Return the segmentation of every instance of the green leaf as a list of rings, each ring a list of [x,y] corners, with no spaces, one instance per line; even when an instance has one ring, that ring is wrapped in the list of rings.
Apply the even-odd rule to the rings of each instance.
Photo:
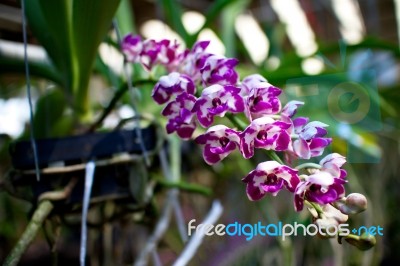
[[[205,13],[204,17],[205,16],[206,20],[201,28],[194,34],[190,36],[186,43],[187,43],[188,47],[192,46],[196,41],[200,32],[206,28],[209,28],[214,21],[221,16],[221,15],[226,8],[230,5],[234,4],[239,1],[239,2],[244,0],[217,0],[212,3]]]
[[[73,7],[72,25],[73,33],[73,39],[75,51],[73,55],[75,60],[77,60],[78,77],[76,81],[78,86],[75,88],[76,106],[83,115],[88,112],[89,108],[88,93],[88,85],[95,58],[97,53],[97,49],[111,25],[111,22],[119,3],[119,0],[108,1],[104,0],[100,1],[96,0],[75,0]]]
[[[63,87],[63,82],[59,72],[55,69],[53,64],[48,61],[41,61],[29,59],[28,63],[29,65],[30,75],[45,78],[54,82]],[[18,56],[11,54],[5,54],[0,51],[0,74],[5,73],[14,73],[25,74],[25,64],[24,59]]]
[[[228,6],[226,6],[222,13],[222,31],[221,33],[222,41],[225,45],[226,51],[226,57],[236,57],[236,42],[235,27],[235,23],[237,16],[243,12],[246,8],[250,2],[249,0],[240,0],[236,1]]]
[[[134,19],[134,15],[132,11],[132,7],[130,1],[126,0],[121,0],[121,2],[117,10],[115,17],[118,23],[118,25],[121,35],[123,36],[130,33],[137,33],[137,30],[135,26]]]
[[[188,42],[190,38],[189,35],[183,25],[182,20],[182,14],[183,14],[181,5],[178,1],[170,0],[158,0],[159,5],[160,3],[161,10],[163,10],[167,24],[171,26],[173,30],[177,32],[179,36],[183,39],[185,43],[189,43]]]
[[[39,1],[25,1],[26,12],[26,16],[28,20],[28,24],[30,29],[31,29],[35,36],[43,46],[46,49],[47,53],[54,64],[58,71],[56,72],[64,73],[64,69],[65,63],[62,56],[59,56],[59,50],[55,43],[55,38],[49,30],[47,30],[47,22],[43,14],[41,6]],[[64,77],[63,82],[63,86],[66,86],[66,80]]]
[[[53,127],[63,115],[64,111],[66,107],[66,101],[64,95],[60,89],[54,89],[41,97],[36,104],[36,110],[34,118],[34,133],[35,137],[40,138],[53,137],[51,133],[52,133]]]
[[[118,0],[102,1],[92,0],[40,0],[36,1],[27,1],[27,16],[33,32],[47,51],[52,60],[62,74],[63,85],[72,97],[72,104],[78,116],[83,120],[90,117],[88,86],[99,44],[100,44],[111,25],[111,21],[120,1]]]
[[[71,22],[72,18],[72,6],[74,2],[69,0],[38,0],[39,8],[34,10],[38,12],[42,16],[43,20],[39,28],[33,28],[34,33],[41,42],[45,49],[49,51],[50,56],[63,74],[64,84],[68,92],[73,93],[77,71],[76,61],[74,57],[73,37],[72,32],[72,26]],[[31,22],[36,19],[36,13],[28,15],[30,24]]]

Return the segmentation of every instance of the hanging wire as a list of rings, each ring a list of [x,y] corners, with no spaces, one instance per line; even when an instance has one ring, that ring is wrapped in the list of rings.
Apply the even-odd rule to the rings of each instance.
[[[35,170],[37,181],[40,181],[40,175],[39,162],[36,143],[34,135],[33,111],[33,109],[31,95],[30,79],[28,59],[27,50],[27,32],[26,28],[25,9],[25,1],[23,0],[21,1],[22,23],[22,27],[24,47],[24,58],[25,70],[26,80],[27,96],[29,104],[30,118],[30,139],[33,152],[34,162],[35,166]]]
[[[87,218],[91,192],[92,189],[94,176],[96,165],[94,161],[89,161],[86,165],[85,175],[85,179],[84,192],[82,209],[81,228],[81,232],[80,255],[80,264],[81,266],[85,266],[86,251],[87,241]]]
[[[127,63],[125,55],[124,56],[124,61],[123,65],[124,73],[126,77],[128,88],[131,98],[132,103],[132,107],[136,117],[140,120],[140,114],[137,108],[136,107],[137,102],[134,93],[134,89],[132,85],[132,78],[129,72],[128,71]],[[151,166],[150,165],[150,160],[148,154],[148,153],[144,144],[142,133],[139,126],[135,126],[136,137],[138,138],[142,153],[147,167]],[[122,45],[122,39],[117,20],[113,18],[113,27],[116,33],[118,44],[120,48]]]

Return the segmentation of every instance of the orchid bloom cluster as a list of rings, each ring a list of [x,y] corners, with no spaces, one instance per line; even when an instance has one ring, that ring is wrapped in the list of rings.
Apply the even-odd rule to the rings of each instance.
[[[298,101],[290,101],[283,107],[279,99],[282,90],[270,84],[265,78],[258,74],[248,76],[240,80],[235,68],[239,60],[208,53],[206,49],[210,42],[205,41],[197,42],[192,49],[179,52],[178,45],[167,40],[158,41],[150,40],[142,41],[139,36],[127,35],[123,41],[122,50],[129,62],[141,63],[148,70],[157,65],[164,65],[169,75],[162,76],[154,87],[152,97],[159,105],[165,105],[162,113],[168,120],[166,127],[168,133],[176,132],[183,140],[191,139],[195,130],[198,125],[207,129],[205,133],[196,137],[195,142],[203,146],[203,156],[206,163],[212,165],[221,161],[237,149],[246,160],[253,157],[256,150],[262,149],[282,153],[284,158],[289,162],[321,156],[333,139],[327,137],[327,125],[318,121],[310,121],[308,117],[296,117],[297,109],[305,103]],[[344,205],[346,201],[344,185],[346,181],[346,172],[342,167],[346,161],[345,157],[333,152],[321,159],[319,164],[309,163],[296,166],[285,165],[277,155],[274,160],[261,163],[242,180],[247,186],[246,190],[249,199],[253,201],[262,199],[266,194],[277,195],[282,189],[293,193],[294,209],[301,212],[306,202],[308,206],[321,206],[320,210],[329,209],[326,205],[336,206],[337,201],[342,203],[340,210],[347,215]],[[247,121],[243,127],[231,128],[224,124],[215,124],[216,117],[227,117],[234,121],[240,113]],[[196,90],[203,87],[201,91]]]

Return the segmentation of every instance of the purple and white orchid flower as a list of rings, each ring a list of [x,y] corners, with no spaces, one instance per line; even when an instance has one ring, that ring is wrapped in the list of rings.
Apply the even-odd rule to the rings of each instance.
[[[298,135],[298,139],[293,141],[293,149],[296,155],[301,158],[305,159],[309,159],[312,157],[321,156],[325,148],[332,142],[332,138],[324,138],[328,131],[324,128],[329,126],[319,121],[315,121],[308,123],[308,118],[303,117],[299,117],[293,120],[294,132]]]
[[[326,156],[320,161],[321,169],[315,171],[315,173],[304,178],[296,188],[294,201],[296,210],[299,211],[303,209],[304,201],[306,199],[312,202],[315,202],[322,205],[334,202],[345,195],[344,183],[346,183],[345,176],[346,178],[346,171],[340,167],[346,162],[345,157],[335,153]]]
[[[230,154],[234,150],[239,146],[240,141],[239,132],[238,132],[223,125],[216,125],[209,128],[206,133],[199,136],[195,139],[196,143],[203,145],[205,145],[203,151],[203,157],[206,163],[212,165],[222,160]]]
[[[238,75],[234,68],[238,64],[238,60],[234,58],[227,58],[220,56],[216,55],[212,55],[207,57],[205,61],[204,65],[200,71],[202,80],[204,85],[220,84],[221,85],[236,85],[238,81]]]
[[[165,39],[158,42],[159,47],[159,51],[157,57],[157,61],[161,64],[165,66],[169,73],[170,72],[174,72],[180,64],[181,59],[180,54],[181,54],[178,49],[179,45],[176,40],[172,43],[168,40],[165,40]]]
[[[140,36],[136,35],[128,34],[123,39],[121,46],[122,51],[127,61],[135,63],[140,62],[140,57],[143,47],[142,41]]]
[[[264,77],[259,74],[253,74],[248,76],[247,76],[242,80],[241,85],[243,96],[248,96],[252,90],[253,88],[257,87],[259,83],[269,82]]]
[[[180,68],[182,72],[188,75],[195,81],[197,81],[201,79],[200,71],[203,67],[207,58],[212,55],[204,51],[208,46],[210,42],[208,41],[200,41],[196,42],[190,51],[188,50],[181,54],[181,64]]]
[[[196,97],[190,94],[184,93],[178,95],[176,99],[168,104],[162,111],[162,115],[166,116],[169,119],[166,126],[167,133],[170,134],[176,131],[179,136],[183,139],[190,139],[193,133],[196,128],[196,123],[194,120],[194,115],[191,111],[196,101]]]
[[[320,164],[322,168],[320,169],[323,171],[329,172],[333,177],[343,179],[347,176],[347,172],[343,169],[340,168],[346,163],[346,158],[343,156],[337,153],[331,153],[333,154],[329,154],[322,159],[319,164]]]
[[[251,171],[247,176],[242,179],[243,182],[247,183],[246,191],[249,199],[253,201],[258,200],[265,196],[266,193],[270,193],[274,196],[282,189],[286,187],[289,191],[294,192],[295,188],[296,188],[300,181],[298,174],[297,176],[298,171],[287,166],[282,165],[275,161],[269,161],[258,164],[255,170]]]
[[[282,92],[279,88],[273,86],[267,82],[260,82],[252,85],[255,87],[250,87],[250,91],[248,97],[246,97],[246,109],[245,113],[251,122],[252,119],[259,118],[265,115],[277,114],[281,108],[281,103],[278,97]]]
[[[184,92],[190,94],[194,94],[196,89],[195,85],[193,81],[189,76],[177,72],[173,72],[168,75],[161,77],[153,89],[152,94],[153,99],[159,104],[163,104],[169,101],[172,96],[180,94]]]
[[[254,154],[254,148],[263,148],[268,150],[283,151],[288,149],[290,142],[290,136],[286,129],[290,128],[291,124],[281,121],[277,121],[270,117],[266,116],[264,117],[258,118],[252,121],[250,125],[242,132],[241,136],[241,140],[240,147],[242,154],[246,159],[251,158]]]
[[[194,106],[193,111],[197,113],[198,120],[203,127],[209,127],[213,122],[214,116],[218,116],[223,117],[226,112],[239,113],[244,111],[244,103],[243,99],[240,95],[240,88],[229,85],[224,86],[217,84],[204,88],[201,95]]]

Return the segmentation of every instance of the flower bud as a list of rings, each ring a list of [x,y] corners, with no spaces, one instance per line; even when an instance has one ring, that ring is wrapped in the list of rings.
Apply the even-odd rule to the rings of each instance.
[[[370,234],[366,233],[364,233],[360,236],[358,236],[350,234],[347,236],[343,237],[339,237],[338,240],[340,244],[342,243],[342,239],[344,239],[350,244],[356,247],[360,250],[364,251],[369,249],[375,246],[376,244],[376,238]]]
[[[342,213],[350,215],[351,214],[356,214],[361,212],[367,209],[367,200],[365,196],[359,193],[350,193],[346,198],[344,202],[337,202],[336,206],[338,207],[338,208]]]

